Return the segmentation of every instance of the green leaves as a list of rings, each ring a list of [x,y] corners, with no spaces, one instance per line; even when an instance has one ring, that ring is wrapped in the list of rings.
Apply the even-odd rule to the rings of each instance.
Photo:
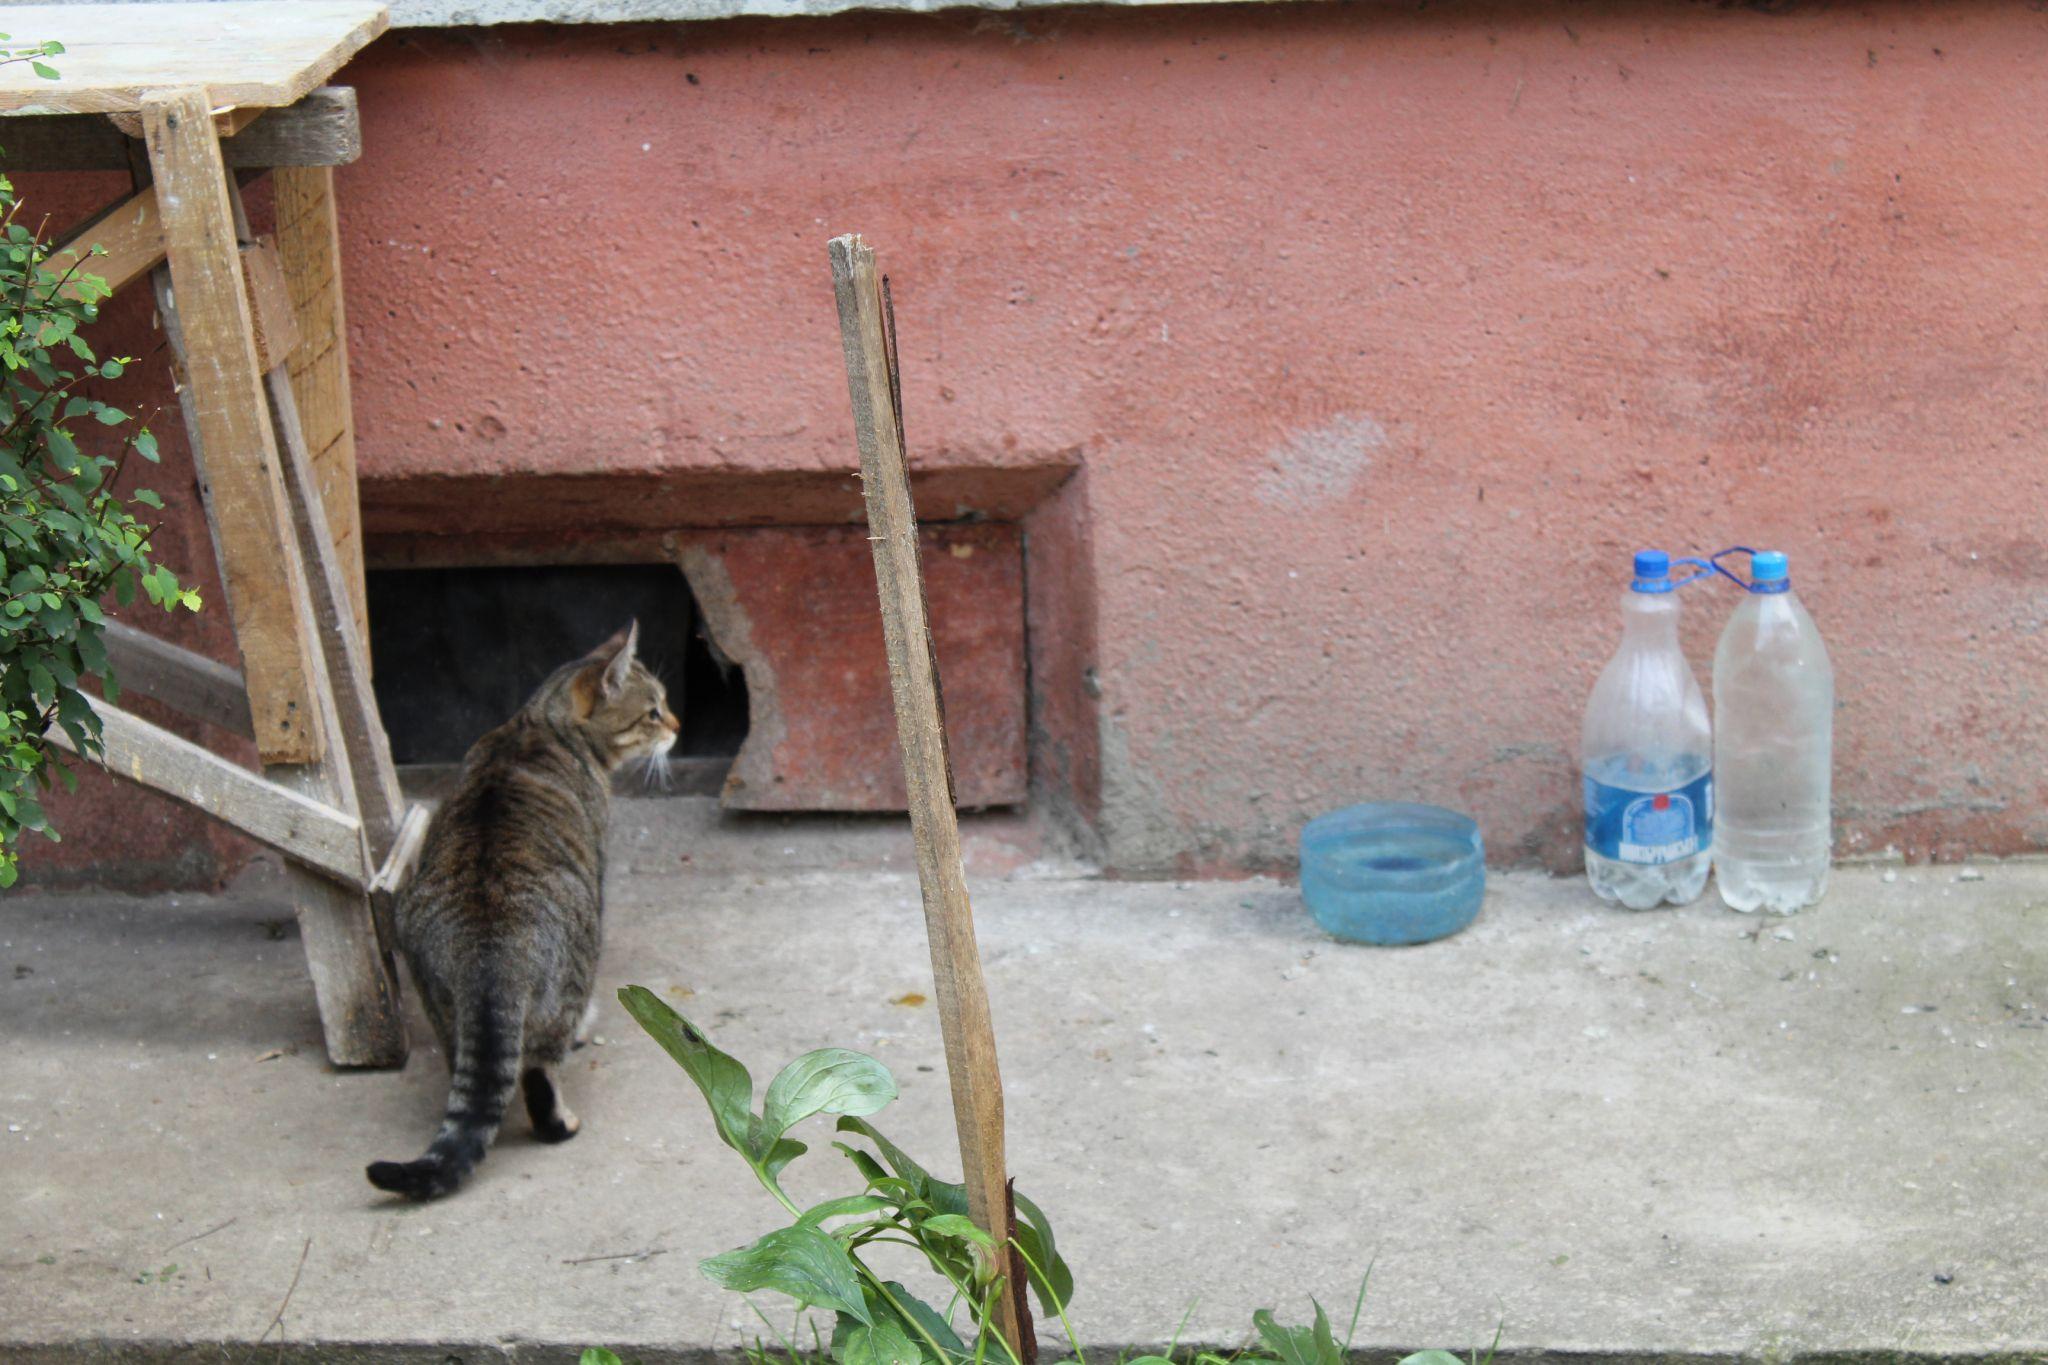
[[[826,1307],[849,1315],[866,1325],[874,1321],[861,1293],[854,1264],[844,1246],[815,1227],[800,1225],[771,1231],[750,1246],[702,1261],[699,1269],[717,1284],[742,1293],[767,1288],[790,1296],[802,1304]]]
[[[842,1318],[832,1340],[833,1357],[842,1365],[922,1365],[924,1354],[912,1339],[909,1331],[893,1316],[882,1316],[867,1324]]]
[[[152,557],[151,529],[131,515],[131,504],[159,511],[163,502],[152,492],[119,490],[127,455],[157,458],[156,439],[102,392],[129,369],[128,357],[97,358],[86,337],[108,288],[70,251],[56,257],[18,208],[13,186],[0,176],[0,888],[16,880],[21,836],[35,830],[56,838],[35,797],[52,786],[76,781],[64,759],[45,738],[59,725],[84,755],[98,750],[99,723],[80,687],[91,678],[103,679],[109,698],[117,694],[100,637],[106,618],[100,601],[111,592],[123,607],[140,591],[164,611],[199,609],[201,597]],[[47,79],[56,74],[40,59],[64,52],[59,42],[0,48],[0,64],[26,62]]]
[[[897,1097],[896,1084],[887,1069],[869,1056],[843,1049],[823,1049],[806,1054],[787,1065],[774,1079],[764,1100],[763,1118],[768,1126],[778,1135],[804,1119],[821,1112],[843,1115],[867,1115],[878,1111]]]
[[[1335,1341],[1325,1312],[1319,1302],[1312,1300],[1315,1310],[1314,1323],[1308,1327],[1288,1327],[1278,1324],[1271,1309],[1259,1309],[1253,1316],[1254,1327],[1281,1365],[1345,1365],[1343,1351]]]
[[[712,1046],[693,1025],[645,987],[629,986],[620,990],[617,997],[630,1015],[665,1049],[697,1086],[708,1102],[720,1139],[735,1150],[748,1155],[749,1122],[751,1118],[752,1080],[745,1066]]]

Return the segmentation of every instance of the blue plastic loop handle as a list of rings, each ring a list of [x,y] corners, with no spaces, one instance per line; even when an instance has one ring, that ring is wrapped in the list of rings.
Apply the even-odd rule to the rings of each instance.
[[[1717,572],[1726,572],[1716,564],[1706,560],[1688,557],[1682,557],[1670,561],[1675,565],[1688,565],[1695,566],[1697,571],[1682,578],[1674,579],[1671,585],[1674,589]]]
[[[1754,559],[1758,552],[1752,548],[1738,545],[1729,547],[1709,556],[1707,563],[1711,570],[1727,578],[1749,593],[1764,594],[1782,593],[1789,590],[1789,578],[1765,582],[1744,579],[1720,563],[1724,557],[1735,554],[1742,554]],[[1696,559],[1682,562],[1699,563]]]

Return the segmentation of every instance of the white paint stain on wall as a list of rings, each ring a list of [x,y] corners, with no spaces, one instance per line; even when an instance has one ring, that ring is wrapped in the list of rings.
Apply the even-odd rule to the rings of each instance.
[[[1318,427],[1295,431],[1266,455],[1268,467],[1259,477],[1254,488],[1255,496],[1265,505],[1307,512],[1346,497],[1370,466],[1373,454],[1387,444],[1387,433],[1379,422],[1364,414],[1343,414]]]

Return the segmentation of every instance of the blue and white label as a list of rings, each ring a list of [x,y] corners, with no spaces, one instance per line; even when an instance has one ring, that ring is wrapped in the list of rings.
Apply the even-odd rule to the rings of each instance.
[[[1653,866],[1679,861],[1710,849],[1712,841],[1713,799],[1711,771],[1683,787],[1668,792],[1648,792],[1606,785],[1589,776],[1584,779],[1586,848],[1614,861]]]

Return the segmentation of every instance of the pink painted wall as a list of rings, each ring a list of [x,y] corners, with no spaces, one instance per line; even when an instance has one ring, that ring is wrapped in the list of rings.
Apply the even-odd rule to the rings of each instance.
[[[716,480],[840,479],[855,463],[823,242],[856,229],[879,245],[897,288],[910,438],[924,468],[964,475],[1084,467],[1031,521],[1035,760],[1049,792],[1072,793],[1115,869],[1135,873],[1282,867],[1306,816],[1362,797],[1426,798],[1476,811],[1497,859],[1576,864],[1575,749],[1583,699],[1616,634],[1614,598],[1635,545],[1780,544],[1832,647],[1839,681],[1837,800],[1844,852],[1896,844],[1921,854],[2046,848],[2048,493],[2048,15],[2004,4],[1810,6],[1777,15],[1707,4],[1247,7],[398,34],[357,60],[367,155],[341,176],[366,511],[372,534],[463,491],[465,527],[531,531],[553,477],[607,470],[690,492],[650,512],[637,494],[620,522],[707,523],[755,514],[700,500]],[[1703,666],[1732,594],[1694,591],[1687,640]]]

